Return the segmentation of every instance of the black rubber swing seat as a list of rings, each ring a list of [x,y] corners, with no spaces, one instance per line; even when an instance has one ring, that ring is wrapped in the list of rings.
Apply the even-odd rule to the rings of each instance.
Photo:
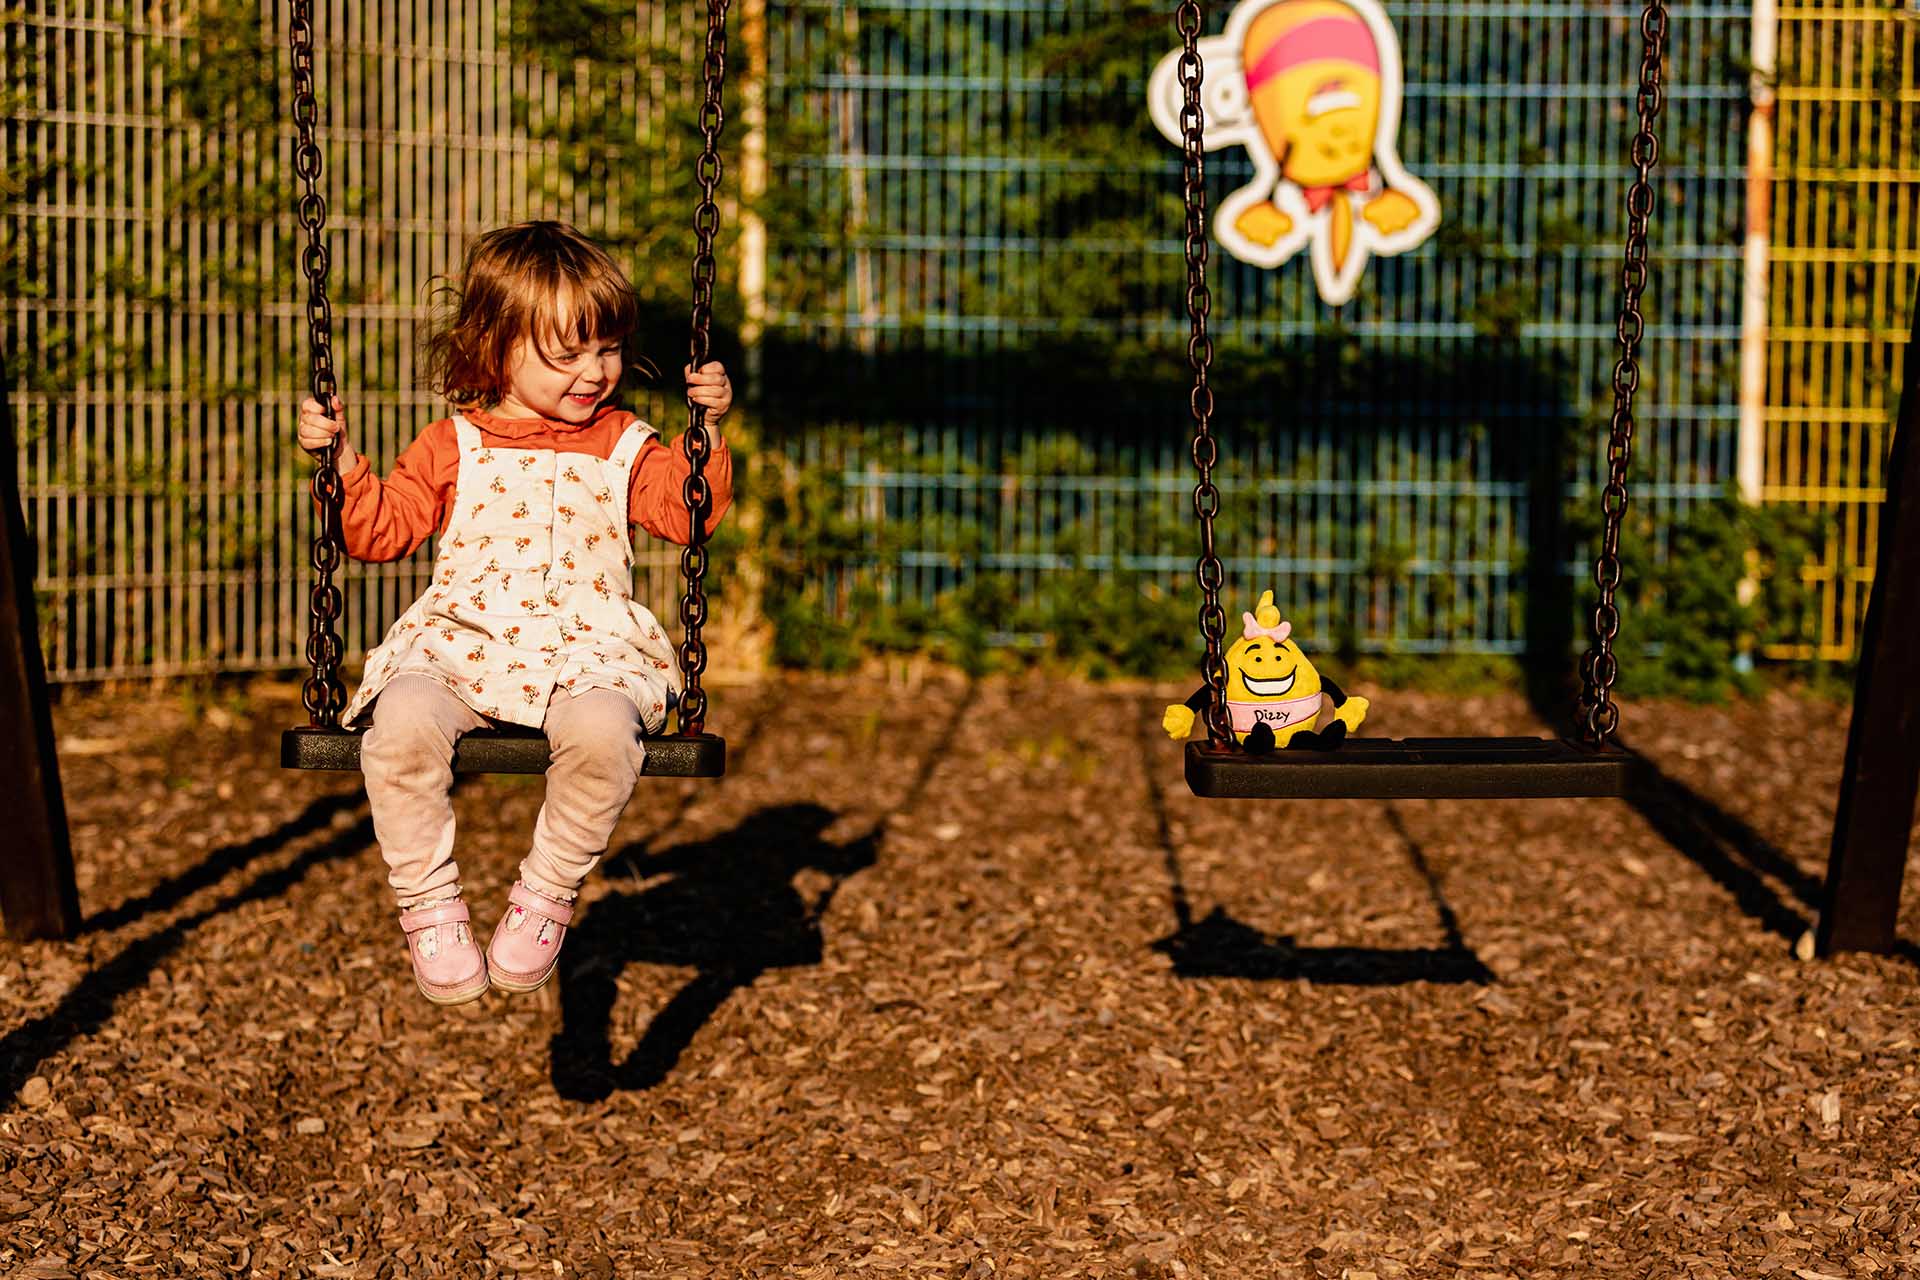
[[[1596,749],[1574,740],[1537,738],[1359,738],[1348,738],[1334,751],[1278,750],[1257,757],[1234,747],[1216,749],[1201,740],[1187,744],[1184,772],[1191,791],[1200,797],[1280,799],[1351,798],[1386,799],[1419,798],[1465,799],[1627,796],[1634,788],[1641,761],[1636,754],[1611,745]]]
[[[456,773],[538,774],[548,770],[550,750],[546,736],[537,730],[512,727],[493,727],[467,732],[456,744],[453,766]],[[646,748],[642,777],[718,778],[725,775],[726,745],[723,738],[710,734],[642,736]],[[296,728],[282,733],[281,767],[304,770],[356,771],[360,768],[362,729]]]

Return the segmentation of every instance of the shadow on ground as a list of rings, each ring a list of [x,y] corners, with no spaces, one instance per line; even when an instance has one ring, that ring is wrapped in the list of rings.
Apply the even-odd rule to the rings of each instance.
[[[590,926],[572,933],[558,965],[563,1024],[551,1043],[551,1077],[557,1093],[572,1101],[599,1101],[620,1090],[649,1089],[666,1079],[698,1032],[731,996],[771,969],[819,964],[823,954],[822,922],[836,893],[850,877],[873,865],[890,819],[911,810],[949,749],[976,692],[971,684],[926,752],[904,797],[861,834],[837,843],[823,835],[841,815],[818,804],[798,803],[762,808],[725,833],[648,856],[646,841],[626,847],[608,861],[607,874],[664,880],[640,891],[608,894],[589,907]],[[653,1015],[631,1053],[615,1062],[611,1030],[620,974],[632,963],[695,968],[696,974]],[[826,876],[827,884],[809,899],[794,881],[809,868]]]
[[[280,867],[263,872],[243,886],[208,905],[130,943],[101,966],[86,973],[55,1007],[0,1038],[0,1106],[9,1105],[40,1064],[77,1040],[94,1034],[104,1025],[122,996],[147,984],[152,972],[208,920],[244,905],[280,897],[302,881],[309,872],[326,863],[362,853],[373,843],[373,829],[359,796],[316,799],[301,815],[260,838],[214,851],[195,868],[89,924],[91,930],[134,919],[177,902],[191,892],[252,861],[329,826],[334,832]],[[341,826],[357,812],[359,820]]]
[[[1791,943],[1813,927],[1820,909],[1823,888],[1818,878],[1802,870],[1786,854],[1747,823],[1641,755],[1641,782],[1627,802],[1670,844],[1729,892],[1743,912]],[[1784,894],[1769,881],[1784,885]]]
[[[159,883],[145,893],[85,918],[83,932],[108,932],[176,906],[191,895],[299,839],[332,826],[336,820],[365,806],[364,794],[356,792],[317,796],[296,817],[253,839],[217,848],[195,865]]]
[[[646,1089],[665,1080],[699,1030],[732,994],[771,969],[818,964],[822,954],[821,920],[844,879],[874,864],[879,835],[877,828],[841,845],[821,838],[838,815],[818,805],[798,804],[762,809],[717,838],[678,846],[664,854],[629,865],[641,877],[667,876],[662,884],[634,893],[614,893],[591,904],[590,927],[575,931],[562,955],[560,976],[563,1023],[552,1044],[552,1079],[557,1092],[573,1101],[598,1100],[617,1090]],[[633,1051],[615,1063],[610,1040],[619,973],[635,963],[694,967],[698,972],[653,1017]],[[810,901],[793,884],[794,877],[810,867],[828,874],[831,883]]]
[[[1804,869],[1751,825],[1641,755],[1641,786],[1628,799],[1632,806],[1660,836],[1728,891],[1742,912],[1791,944],[1816,927],[1827,893],[1822,879]],[[1902,938],[1891,953],[1920,969],[1920,947]]]
[[[1349,946],[1300,946],[1289,936],[1269,934],[1235,919],[1220,905],[1197,920],[1183,878],[1162,793],[1155,781],[1153,742],[1145,729],[1140,733],[1147,797],[1170,881],[1176,931],[1153,944],[1153,949],[1170,957],[1176,976],[1198,979],[1241,978],[1264,980],[1304,979],[1318,983],[1379,986],[1419,982],[1488,984],[1496,978],[1465,942],[1458,921],[1420,844],[1411,836],[1397,810],[1387,805],[1387,819],[1401,838],[1409,860],[1426,885],[1446,940],[1441,947],[1387,948]]]

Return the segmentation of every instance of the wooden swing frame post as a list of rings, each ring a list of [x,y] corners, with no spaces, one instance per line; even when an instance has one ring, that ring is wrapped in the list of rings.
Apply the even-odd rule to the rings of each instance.
[[[1917,293],[1905,359],[1903,391],[1888,460],[1875,573],[1863,626],[1853,707],[1817,938],[1820,954],[1848,951],[1888,952],[1897,948],[1897,917],[1920,780],[1920,618],[1920,450],[1914,438],[1920,434],[1920,297]]]
[[[15,940],[71,938],[78,931],[80,919],[70,837],[59,774],[45,669],[40,648],[33,592],[34,568],[20,495],[17,440],[10,404],[0,385],[0,776],[7,779],[13,795],[7,814],[14,830],[0,858],[0,923]]]

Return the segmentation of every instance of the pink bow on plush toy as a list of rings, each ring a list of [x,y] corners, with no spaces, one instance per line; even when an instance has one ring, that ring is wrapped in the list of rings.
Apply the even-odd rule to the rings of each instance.
[[[1274,627],[1264,627],[1259,624],[1254,613],[1246,612],[1243,616],[1244,623],[1243,639],[1250,640],[1268,638],[1278,643],[1286,642],[1291,632],[1291,623],[1281,619]]]

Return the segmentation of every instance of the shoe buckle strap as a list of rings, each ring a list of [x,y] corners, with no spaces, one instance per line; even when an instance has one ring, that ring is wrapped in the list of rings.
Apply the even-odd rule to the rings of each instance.
[[[410,934],[426,928],[439,925],[468,923],[470,919],[469,909],[463,901],[451,902],[401,913],[399,920],[402,930]]]
[[[510,890],[508,897],[511,904],[520,907],[530,914],[549,920],[563,927],[570,925],[573,912],[572,906],[558,902],[529,888],[520,882],[516,882]]]

